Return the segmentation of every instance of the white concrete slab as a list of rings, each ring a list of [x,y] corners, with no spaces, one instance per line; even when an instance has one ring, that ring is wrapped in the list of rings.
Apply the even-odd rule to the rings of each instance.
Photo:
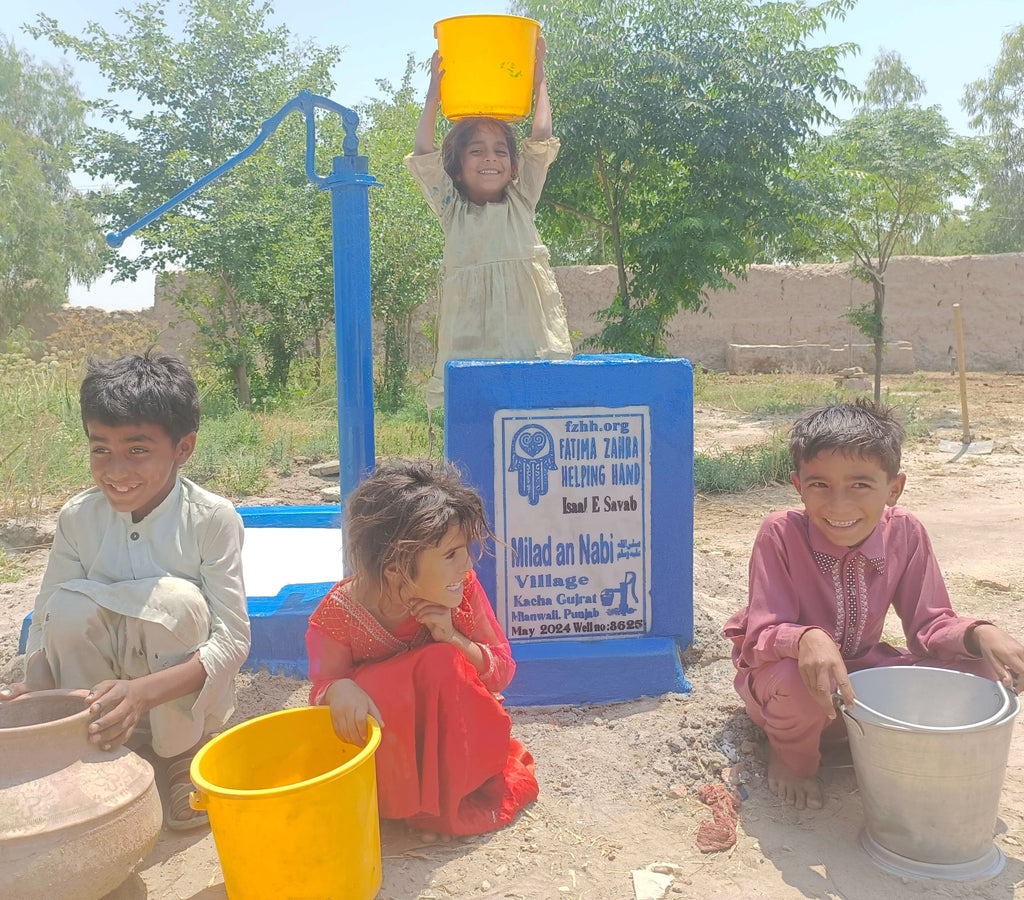
[[[250,597],[275,597],[284,585],[339,581],[343,575],[341,528],[262,528],[250,527],[245,530],[242,558],[246,594]]]

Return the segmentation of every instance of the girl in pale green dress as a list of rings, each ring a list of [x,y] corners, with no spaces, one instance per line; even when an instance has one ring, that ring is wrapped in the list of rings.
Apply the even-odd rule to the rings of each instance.
[[[442,404],[444,364],[451,359],[564,359],[573,356],[564,306],[549,261],[549,253],[537,233],[534,216],[549,166],[558,153],[559,139],[552,136],[552,121],[543,62],[544,42],[539,38],[534,88],[534,114],[531,137],[524,142],[520,159],[510,124],[484,116],[457,120],[439,149],[433,144],[443,71],[438,53],[433,54],[429,86],[412,153],[404,159],[445,231],[441,295],[437,328],[437,349],[432,376],[427,387],[427,407],[432,410]]]

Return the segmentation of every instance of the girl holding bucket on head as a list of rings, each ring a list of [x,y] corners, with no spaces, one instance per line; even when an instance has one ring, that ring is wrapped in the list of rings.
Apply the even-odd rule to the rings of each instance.
[[[333,587],[311,617],[307,638],[312,686],[310,704],[329,705],[335,730],[341,740],[360,745],[366,740],[367,715],[375,717],[383,728],[376,760],[379,807],[382,818],[403,819],[423,836],[480,834],[502,827],[539,794],[532,755],[510,734],[511,722],[498,693],[509,684],[515,669],[508,642],[473,571],[473,558],[482,540],[492,537],[478,493],[463,484],[449,463],[396,460],[380,465],[348,498],[345,511],[344,548],[353,574]]]
[[[518,154],[514,132],[507,121],[483,116],[460,118],[446,135],[439,151],[433,142],[443,76],[442,57],[436,52],[431,60],[431,78],[412,153],[404,159],[445,231],[441,295],[437,326],[437,348],[432,377],[427,385],[427,407],[431,410],[442,404],[444,364],[450,359],[564,359],[573,356],[565,310],[549,261],[549,253],[537,233],[534,217],[549,166],[559,151],[559,139],[552,136],[552,121],[544,65],[545,42],[538,36],[534,77],[534,115],[531,134]]]

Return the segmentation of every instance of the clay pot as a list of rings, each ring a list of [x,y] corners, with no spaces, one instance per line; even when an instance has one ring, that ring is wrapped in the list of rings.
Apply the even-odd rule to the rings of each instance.
[[[85,691],[40,691],[0,704],[0,897],[54,900],[98,900],[125,881],[154,845],[162,825],[162,811],[151,764],[123,746],[115,751],[102,751],[87,742],[87,727],[91,717],[85,702]]]

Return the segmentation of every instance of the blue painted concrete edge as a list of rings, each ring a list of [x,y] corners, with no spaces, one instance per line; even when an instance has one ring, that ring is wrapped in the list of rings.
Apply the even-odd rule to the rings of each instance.
[[[294,527],[317,528],[340,527],[341,513],[339,504],[302,506],[272,506],[238,507],[237,512],[241,515],[245,528]]]
[[[619,638],[604,640],[515,643],[512,647],[517,666],[515,676],[504,694],[509,705],[576,705],[580,703],[608,703],[635,699],[640,696],[657,696],[667,693],[689,693],[691,686],[685,677],[679,654],[679,645],[673,637],[648,637],[639,638]],[[564,674],[568,665],[574,672],[573,685],[565,684]]]
[[[335,582],[285,585],[276,596],[247,597],[251,631],[251,647],[243,668],[253,670],[266,667],[273,672],[306,677],[309,669],[305,641],[309,617]],[[32,615],[31,611],[23,620],[19,637],[18,654],[24,654]]]
[[[285,585],[275,597],[248,597],[248,604],[252,641],[249,654],[242,668],[253,670],[265,667],[274,672],[305,677],[308,673],[308,662],[305,640],[309,617],[335,582]]]
[[[266,668],[273,673],[308,677],[308,662],[305,640],[309,617],[335,582],[299,583],[286,585],[274,596],[251,596],[247,598],[252,640],[250,652],[242,668],[252,670]],[[327,505],[239,507],[238,511],[246,528],[340,528],[341,516],[340,504]]]

